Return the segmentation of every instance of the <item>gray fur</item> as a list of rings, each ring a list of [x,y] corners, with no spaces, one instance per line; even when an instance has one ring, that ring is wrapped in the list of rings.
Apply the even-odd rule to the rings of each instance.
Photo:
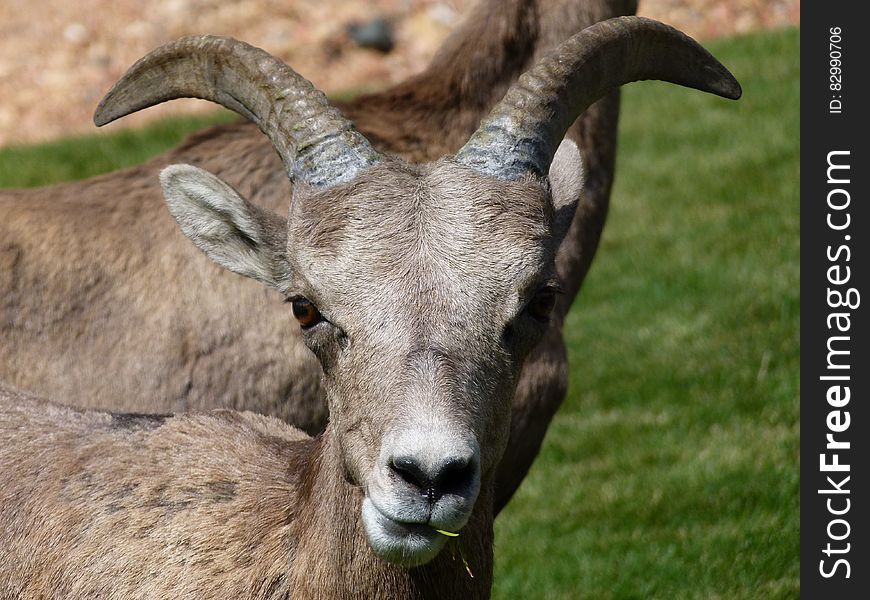
[[[501,183],[445,159],[421,167],[387,160],[348,184],[327,189],[296,187],[286,237],[287,282],[282,294],[311,297],[328,319],[303,333],[306,344],[321,362],[332,421],[317,441],[276,421],[246,413],[187,414],[130,426],[130,417],[72,410],[8,393],[0,396],[0,472],[4,473],[0,503],[0,583],[25,598],[39,596],[172,597],[488,598],[492,574],[493,477],[509,436],[512,399],[524,359],[546,333],[549,324],[526,313],[528,300],[555,277],[555,213],[547,182]],[[257,212],[234,191],[191,167],[171,167],[163,182],[176,214],[191,223],[192,239],[223,259],[261,274],[281,250],[280,241],[256,234],[275,219]],[[463,464],[457,479],[434,496],[398,475],[392,460],[409,455],[429,474],[451,461]],[[333,228],[331,244],[313,244],[321,206],[336,206],[347,217]],[[457,531],[475,577],[443,551],[447,538],[434,529]],[[34,562],[26,548],[36,539],[59,551],[42,553]],[[238,238],[256,238],[244,259],[235,258]],[[221,253],[219,243],[234,249]]]
[[[161,195],[158,172],[173,162],[192,164],[218,175],[252,203],[285,218],[292,192],[285,168],[274,149],[254,125],[249,123],[214,127],[144,165],[86,181],[29,190],[0,190],[0,378],[20,388],[77,405],[140,413],[232,407],[273,415],[313,433],[323,430],[327,417],[319,363],[306,346],[287,305],[257,282],[235,276],[211,262],[179,234]],[[522,71],[569,36],[598,20],[635,11],[631,0],[485,0],[476,6],[423,73],[383,92],[340,105],[342,110],[379,151],[421,164],[455,152]],[[527,472],[568,384],[561,323],[589,268],[604,224],[614,171],[618,96],[616,90],[587,110],[567,135],[576,142],[588,167],[587,182],[575,219],[562,210],[562,227],[570,227],[558,252],[556,269],[565,291],[543,340],[527,358],[514,399],[510,440],[496,486],[496,511],[503,507]],[[309,234],[334,240],[342,215],[333,206],[322,205]]]
[[[168,416],[148,427],[117,427],[117,415],[55,405],[0,388],[0,599],[202,600],[373,599],[423,599],[488,598],[491,581],[491,516],[480,506],[463,529],[463,547],[475,577],[470,579],[463,566],[445,551],[423,566],[412,569],[381,560],[369,550],[361,521],[363,494],[344,479],[339,452],[330,428],[316,440],[276,419],[245,412],[226,411]],[[481,497],[491,501],[491,490],[483,490]]]
[[[31,489],[40,509],[20,516],[14,502],[5,502],[9,536],[8,583],[28,595],[65,593],[66,582],[53,581],[50,573],[64,574],[89,594],[115,594],[152,581],[167,558],[126,549],[113,553],[113,538],[86,525],[126,510],[138,534],[174,544],[175,527],[153,522],[153,510],[162,521],[190,510],[189,521],[213,533],[181,553],[182,566],[173,573],[179,584],[202,594],[210,573],[194,565],[202,552],[227,559],[241,535],[226,540],[217,505],[232,504],[251,478],[218,476],[225,450],[208,451],[197,468],[208,478],[193,487],[181,486],[182,466],[150,474],[130,464],[133,444],[144,444],[147,461],[164,461],[191,444],[205,447],[211,442],[247,446],[240,464],[271,465],[250,493],[269,512],[253,519],[268,537],[272,551],[252,563],[255,571],[285,560],[284,570],[269,570],[270,591],[307,596],[306,588],[326,597],[430,597],[487,597],[492,573],[492,526],[496,473],[510,438],[513,403],[526,360],[558,323],[554,295],[561,286],[556,257],[578,204],[579,176],[537,177],[533,172],[513,182],[491,177],[449,156],[419,165],[387,157],[345,183],[328,186],[297,184],[293,189],[284,237],[280,233],[281,218],[249,202],[216,176],[189,164],[166,167],[161,176],[164,194],[183,231],[200,249],[223,266],[273,287],[289,298],[313,302],[323,318],[303,323],[302,340],[321,365],[330,422],[321,438],[309,441],[293,430],[261,444],[262,434],[280,425],[255,423],[233,412],[220,417],[183,416],[142,427],[111,427],[113,437],[91,452],[90,429],[80,430],[82,441],[56,434],[83,423],[95,430],[116,420],[104,414],[68,412],[54,420],[56,407],[8,397],[5,466],[10,467],[20,451],[28,455],[101,456],[111,474],[100,480],[95,464],[66,463],[53,475],[64,487],[41,486],[39,469],[28,466],[12,489]],[[64,493],[80,516],[68,527],[89,553],[148,568],[149,576],[116,568],[90,573],[94,560],[87,555],[67,563],[57,558],[34,570],[28,565],[22,540],[45,534],[36,516],[65,514]],[[467,583],[456,565],[446,569],[441,529],[460,533],[484,577],[475,583]],[[320,582],[315,574],[342,560],[358,566],[352,577]],[[560,167],[582,172],[572,140],[557,153]],[[126,499],[166,478],[144,502],[124,503]],[[236,587],[236,595],[259,593],[248,578]],[[250,498],[232,507],[234,515],[250,513]],[[228,431],[221,419],[248,421]],[[269,500],[269,492],[284,485],[285,496]],[[438,586],[416,585],[418,576]],[[71,573],[84,567],[86,578]]]
[[[292,200],[286,240],[275,239],[275,248],[246,242],[260,228],[255,211],[236,192],[199,168],[177,165],[164,169],[161,179],[174,214],[182,215],[193,242],[232,271],[259,274],[272,270],[286,243],[286,264],[276,269],[287,274],[284,296],[311,300],[325,319],[304,331],[303,340],[321,362],[331,419],[329,431],[340,448],[345,472],[365,490],[362,520],[370,544],[379,556],[411,566],[432,560],[446,541],[435,529],[460,530],[470,519],[480,488],[488,488],[508,439],[511,401],[524,359],[546,332],[550,316],[533,317],[526,308],[542,289],[556,287],[555,255],[558,244],[556,210],[546,182],[532,180],[522,184],[496,181],[446,158],[424,166],[389,159],[364,172],[351,183],[327,189],[297,186]],[[343,217],[329,224],[329,238],[319,232],[327,205]],[[434,489],[449,465],[455,465],[447,493]],[[429,527],[403,537],[394,531],[408,523]],[[410,470],[397,468],[398,461],[411,464]],[[216,195],[204,202],[203,193]]]

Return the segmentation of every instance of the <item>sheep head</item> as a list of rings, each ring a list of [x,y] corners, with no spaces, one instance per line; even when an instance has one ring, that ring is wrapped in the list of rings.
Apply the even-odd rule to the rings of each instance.
[[[508,439],[511,402],[523,360],[550,328],[559,328],[551,314],[559,286],[554,264],[556,251],[572,220],[582,186],[582,164],[577,146],[562,137],[577,116],[610,88],[638,79],[661,79],[730,97],[739,97],[739,86],[725,69],[694,41],[666,26],[644,19],[625,17],[600,23],[574,36],[517,82],[458,154],[420,166],[382,155],[304,79],[265,52],[234,40],[204,36],[184,39],[156,50],[138,62],[102,101],[94,119],[99,125],[173,97],[197,97],[215,101],[253,120],[271,140],[294,184],[288,219],[251,204],[216,176],[190,165],[172,165],[160,175],[169,208],[184,233],[215,262],[282,292],[291,303],[307,346],[320,359],[331,419],[327,434],[335,438],[345,476],[365,492],[360,518],[373,551],[386,560],[406,566],[422,565],[438,554],[447,539],[435,530],[458,531],[467,523],[481,489],[487,489]]]

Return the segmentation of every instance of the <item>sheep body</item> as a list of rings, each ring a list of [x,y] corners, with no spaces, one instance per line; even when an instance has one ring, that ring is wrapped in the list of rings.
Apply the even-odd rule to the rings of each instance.
[[[168,599],[405,598],[486,597],[492,561],[484,545],[488,530],[477,517],[462,535],[466,556],[473,556],[474,579],[447,553],[422,568],[407,571],[376,558],[368,549],[358,518],[362,493],[344,480],[330,453],[329,434],[316,439],[274,418],[226,410],[178,415],[148,416],[73,409],[0,388],[0,598],[22,600],[32,598]]]

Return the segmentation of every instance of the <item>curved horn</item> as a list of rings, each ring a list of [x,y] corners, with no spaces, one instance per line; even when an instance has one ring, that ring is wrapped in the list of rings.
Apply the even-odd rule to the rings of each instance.
[[[330,106],[324,94],[282,62],[263,50],[233,39],[214,36],[192,36],[164,45],[137,61],[103,98],[94,114],[95,125],[101,126],[133,112],[176,98],[191,97],[212,101],[232,110],[253,121],[269,138],[283,161],[289,177],[321,188],[353,179],[358,172],[380,161],[381,157],[370,144],[336,108]]]
[[[734,99],[741,96],[740,85],[727,69],[695,41],[675,29],[653,20],[636,17],[617,17],[598,23],[576,34],[518,79],[455,157],[456,161],[502,180],[517,180],[531,173],[540,176],[546,175],[555,152],[570,125],[590,105],[614,87],[637,80],[658,79]]]

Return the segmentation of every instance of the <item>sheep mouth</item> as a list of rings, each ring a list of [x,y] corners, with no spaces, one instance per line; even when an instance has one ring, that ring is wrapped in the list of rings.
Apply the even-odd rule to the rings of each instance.
[[[445,545],[448,539],[445,535],[439,533],[433,525],[426,523],[400,522],[387,516],[368,498],[364,499],[362,510],[362,521],[368,542],[373,551],[381,558],[389,562],[406,567],[420,566],[434,559]]]

